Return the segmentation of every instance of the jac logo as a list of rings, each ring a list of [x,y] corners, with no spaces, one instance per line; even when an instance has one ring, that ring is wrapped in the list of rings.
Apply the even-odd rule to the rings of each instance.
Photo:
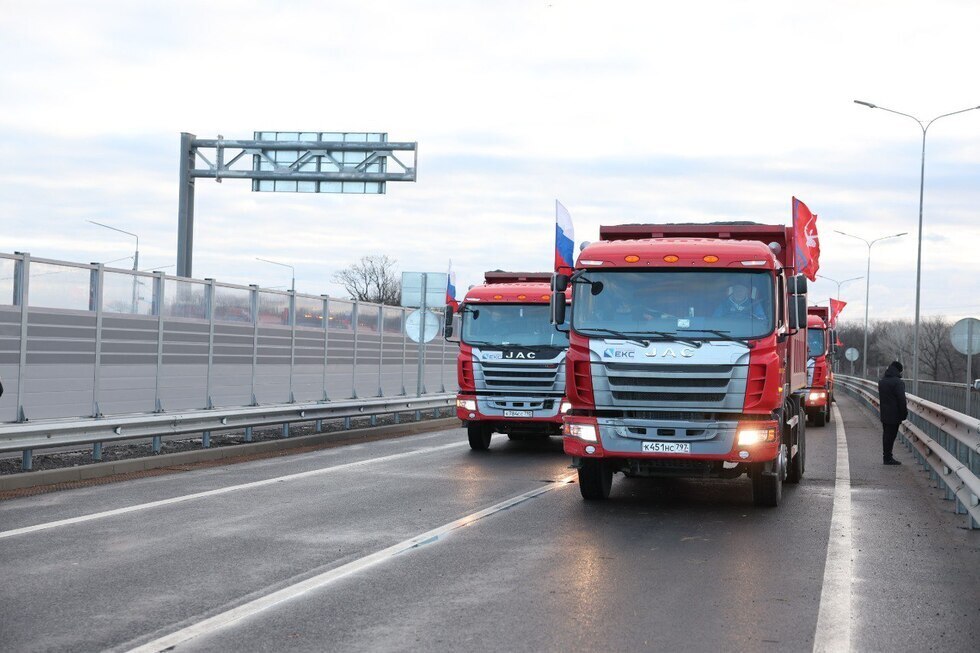
[[[617,350],[610,348],[604,349],[603,356],[605,358],[635,358],[635,352],[631,350]]]
[[[503,356],[504,359],[536,359],[536,352],[516,352],[512,351],[510,352],[506,352]]]
[[[656,347],[649,350],[644,354],[648,357],[678,358],[678,355],[671,346],[659,351]],[[685,347],[680,349],[679,356],[686,358],[691,358],[694,354],[694,349],[689,347]]]

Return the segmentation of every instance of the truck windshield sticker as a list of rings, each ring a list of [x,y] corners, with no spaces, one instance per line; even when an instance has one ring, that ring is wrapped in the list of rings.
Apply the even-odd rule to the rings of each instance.
[[[692,270],[598,271],[590,270],[587,275],[591,285],[575,285],[572,305],[573,323],[575,330],[602,329],[613,330],[632,336],[649,334],[699,340],[759,338],[772,332],[774,327],[774,291],[773,272],[765,270]],[[590,292],[597,286],[602,289],[596,293]]]

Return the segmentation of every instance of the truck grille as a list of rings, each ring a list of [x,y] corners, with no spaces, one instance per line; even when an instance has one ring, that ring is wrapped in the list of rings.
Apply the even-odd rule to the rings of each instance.
[[[662,364],[652,361],[648,363],[592,362],[597,407],[641,410],[645,409],[721,411],[725,412],[741,410],[744,403],[747,365],[691,364]]]
[[[523,360],[511,362],[496,361],[490,362],[474,361],[476,390],[512,393],[532,393],[563,394],[565,381],[564,374],[564,354],[558,360],[536,361]]]

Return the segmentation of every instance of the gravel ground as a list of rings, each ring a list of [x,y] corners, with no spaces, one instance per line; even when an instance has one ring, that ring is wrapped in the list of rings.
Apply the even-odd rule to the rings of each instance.
[[[33,471],[67,468],[99,462],[107,462],[154,456],[150,440],[127,443],[103,444],[101,461],[93,460],[91,446],[82,450],[51,453],[34,453],[33,462]],[[194,450],[202,448],[202,435],[194,437],[177,437],[163,441],[160,453],[165,454]],[[211,448],[233,446],[245,443],[243,430],[211,432]],[[390,425],[395,423],[393,415],[377,416],[376,424],[372,424],[369,417],[351,419],[351,430],[376,426]],[[282,435],[282,427],[253,428],[252,443],[280,439]],[[0,459],[0,475],[22,473],[21,457]],[[290,438],[317,433],[314,422],[290,424]],[[343,419],[323,420],[322,433],[345,431]],[[413,421],[413,415],[407,414],[400,417],[403,423]],[[431,413],[423,413],[423,420],[434,419]]]

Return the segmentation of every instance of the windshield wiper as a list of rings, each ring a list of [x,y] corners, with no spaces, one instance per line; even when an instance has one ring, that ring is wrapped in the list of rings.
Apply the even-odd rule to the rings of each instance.
[[[586,330],[594,332],[599,332],[614,336],[616,338],[620,339],[645,347],[649,346],[650,342],[651,341],[642,339],[609,329],[596,327],[588,327]]]
[[[479,340],[463,340],[464,343],[471,346],[492,347],[503,347],[504,345],[500,343],[495,343],[487,341]]]
[[[684,331],[699,331],[716,335],[722,339],[728,341],[743,343],[752,348],[755,345],[747,338],[740,338],[729,335],[731,331],[700,328],[701,329],[681,329]]]

